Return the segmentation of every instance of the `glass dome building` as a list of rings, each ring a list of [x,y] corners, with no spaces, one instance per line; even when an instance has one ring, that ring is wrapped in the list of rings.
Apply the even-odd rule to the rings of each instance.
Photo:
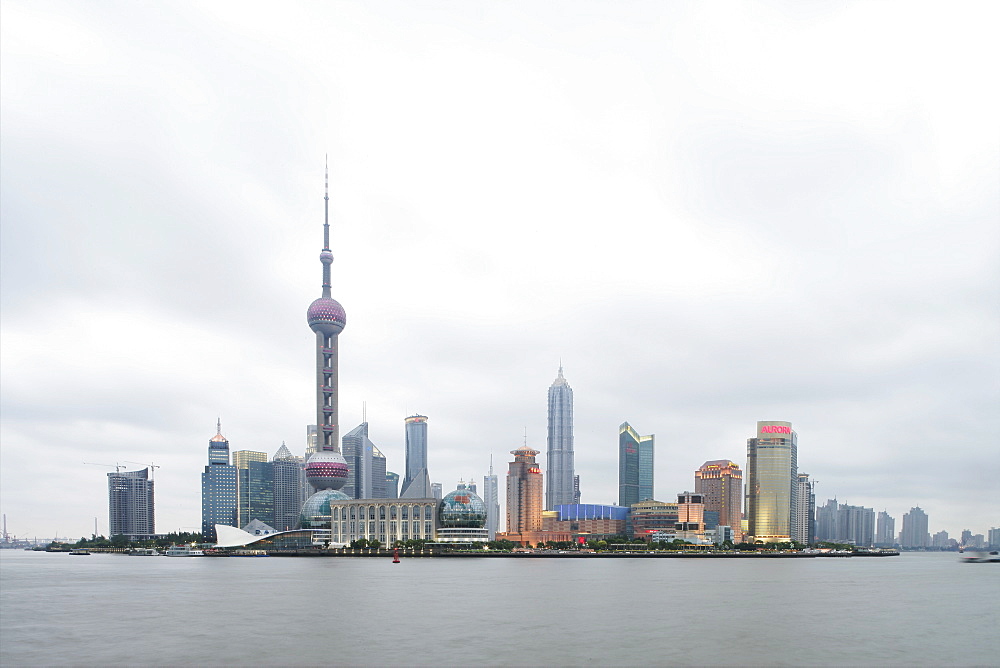
[[[486,526],[486,507],[484,501],[466,485],[464,481],[460,481],[456,490],[444,496],[438,507],[438,519],[437,542],[444,543],[460,543],[485,542],[490,539]]]
[[[349,496],[338,490],[324,489],[316,492],[305,501],[301,511],[299,529],[330,529],[331,513],[331,501],[349,500]]]

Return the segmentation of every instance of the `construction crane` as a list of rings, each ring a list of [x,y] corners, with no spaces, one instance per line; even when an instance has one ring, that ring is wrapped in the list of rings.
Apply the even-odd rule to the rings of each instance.
[[[152,463],[144,464],[140,462],[130,461],[126,460],[126,463],[131,463],[136,464],[143,465],[150,469],[150,479],[153,480],[154,478],[156,468],[160,468],[160,466]]]
[[[107,468],[114,468],[117,474],[123,469],[129,468],[125,464],[121,464],[117,463],[115,465],[99,463],[83,462],[83,464],[88,465],[94,465],[101,466]]]

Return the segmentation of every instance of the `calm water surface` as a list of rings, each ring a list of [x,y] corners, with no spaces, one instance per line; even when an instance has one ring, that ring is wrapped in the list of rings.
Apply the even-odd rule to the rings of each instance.
[[[1000,565],[959,563],[955,554],[907,554],[893,558],[742,561],[671,560],[405,559],[396,566],[387,559],[290,558],[182,558],[52,554],[5,550],[0,551],[0,663],[4,666],[69,665],[489,665],[504,666],[655,665],[674,666],[735,665],[1000,665]]]

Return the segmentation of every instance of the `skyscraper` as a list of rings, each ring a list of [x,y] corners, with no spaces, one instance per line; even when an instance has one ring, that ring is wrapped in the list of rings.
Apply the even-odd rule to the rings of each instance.
[[[273,499],[274,505],[274,528],[281,531],[294,529],[298,523],[299,510],[302,504],[301,490],[305,482],[302,458],[294,456],[283,442],[281,448],[277,451],[272,460],[274,485]]]
[[[491,454],[489,474],[484,477],[484,493],[483,498],[486,508],[486,528],[489,534],[489,540],[494,540],[499,529],[500,510],[499,501],[498,478],[494,473],[492,458]]]
[[[815,500],[812,483],[808,474],[798,473],[796,481],[796,492],[795,496],[796,502],[792,515],[792,539],[802,544],[811,544],[815,539]]]
[[[776,421],[759,421],[757,425],[757,436],[747,440],[747,478],[746,501],[749,534],[754,541],[771,542],[786,542],[792,539],[792,512],[796,505],[797,491],[797,434],[792,430],[790,422]]]
[[[704,495],[705,512],[718,512],[718,525],[733,527],[733,542],[740,542],[742,538],[741,524],[743,499],[742,482],[742,472],[739,465],[729,460],[712,460],[704,463],[695,473],[695,492]]]
[[[506,483],[506,532],[515,534],[542,531],[543,477],[535,459],[539,452],[525,445],[511,452],[514,456],[514,461],[510,462]]]
[[[148,536],[155,533],[154,506],[154,482],[148,478],[148,468],[137,471],[108,473],[109,507],[109,535]]]
[[[386,471],[386,498],[399,498],[399,474],[391,471]]]
[[[348,480],[342,490],[349,498],[363,499],[386,498],[386,458],[369,438],[369,424],[365,421],[345,435],[342,440],[342,453],[347,461],[350,471]]]
[[[221,419],[217,424],[217,434],[209,440],[208,463],[201,476],[202,496],[202,539],[210,542],[216,539],[214,526],[217,524],[237,527],[238,513],[237,470],[235,466],[230,465],[229,450],[229,442],[221,433]]]
[[[904,514],[902,520],[902,529],[900,533],[899,540],[900,546],[906,548],[920,548],[927,547],[929,543],[928,522],[928,517],[924,511],[918,507],[913,507],[909,512]]]
[[[405,419],[405,475],[400,492],[400,497],[411,498],[431,498],[433,494],[427,469],[427,416],[413,415]],[[418,486],[412,490],[408,490],[414,483]]]
[[[654,435],[641,436],[626,422],[620,426],[619,439],[619,506],[630,506],[641,501],[654,498]]]
[[[892,547],[895,542],[895,520],[886,511],[882,511],[877,514],[875,544],[876,547]]]
[[[557,377],[548,390],[547,467],[547,480],[545,509],[552,510],[558,505],[575,503],[574,484],[575,471],[574,465],[573,404],[573,391],[563,375],[563,369],[560,364]]]
[[[270,526],[274,525],[274,469],[265,452],[242,450],[232,452],[232,461],[237,470],[238,508],[237,527],[244,527],[256,519]]]
[[[339,336],[346,324],[346,312],[340,304],[331,297],[331,266],[333,259],[329,239],[329,184],[327,171],[324,198],[324,245],[319,258],[322,264],[322,296],[313,301],[307,311],[307,323],[316,336],[316,401],[317,451],[309,456],[305,469],[306,478],[316,491],[303,505],[300,520],[301,528],[329,528],[329,519],[318,519],[329,516],[329,500],[348,498],[338,490],[347,482],[349,470],[340,450],[338,406],[339,398]]]

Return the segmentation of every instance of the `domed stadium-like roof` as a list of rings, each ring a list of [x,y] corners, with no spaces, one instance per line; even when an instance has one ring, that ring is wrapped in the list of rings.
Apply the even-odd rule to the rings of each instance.
[[[323,489],[310,496],[303,505],[300,517],[300,528],[329,528],[331,509],[330,502],[351,499],[341,491],[330,489]],[[316,519],[320,517],[324,519]]]
[[[482,499],[465,486],[464,482],[460,482],[456,490],[446,495],[439,504],[439,526],[443,528],[484,528],[486,521],[486,506]]]

